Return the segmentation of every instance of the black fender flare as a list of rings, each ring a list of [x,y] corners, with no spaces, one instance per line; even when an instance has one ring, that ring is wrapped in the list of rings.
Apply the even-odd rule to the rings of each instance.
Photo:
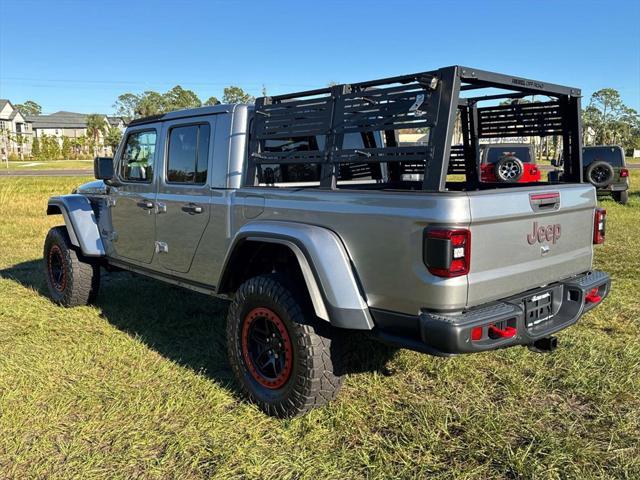
[[[326,228],[313,225],[274,221],[257,221],[246,224],[236,233],[229,247],[219,281],[220,292],[224,293],[226,281],[232,268],[233,253],[240,244],[248,241],[278,243],[287,246],[296,256],[317,316],[338,327],[362,330],[372,330],[374,324],[365,298],[345,247],[338,235]]]

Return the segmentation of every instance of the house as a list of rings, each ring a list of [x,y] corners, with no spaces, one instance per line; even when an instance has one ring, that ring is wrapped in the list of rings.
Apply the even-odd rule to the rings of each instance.
[[[15,155],[21,158],[30,154],[33,132],[30,124],[26,119],[13,105],[8,99],[0,99],[0,160],[2,160],[7,156]]]
[[[60,111],[46,115],[36,115],[27,117],[27,121],[31,123],[34,134],[34,138],[41,138],[45,136],[57,138],[60,145],[62,146],[63,138],[77,139],[90,136],[87,130],[87,122],[88,114],[64,111]],[[104,145],[104,137],[109,128],[115,127],[123,131],[126,125],[123,119],[119,117],[102,116],[104,123],[103,131],[98,133],[96,140],[97,140],[98,149],[97,154],[102,155],[106,155],[110,153],[110,147]]]
[[[126,127],[127,123],[125,121],[122,117],[112,116],[108,116],[106,117],[108,124],[109,122],[110,127],[114,127],[119,129],[123,132]]]

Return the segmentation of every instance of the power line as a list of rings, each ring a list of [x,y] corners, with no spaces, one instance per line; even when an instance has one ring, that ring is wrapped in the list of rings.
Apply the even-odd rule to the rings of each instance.
[[[4,77],[0,77],[0,82],[16,83],[29,82],[35,82],[38,84],[55,83],[94,84],[130,86],[135,86],[148,87],[156,85],[174,85],[178,84],[196,86],[225,86],[236,85],[240,83],[244,86],[260,88],[265,84],[263,82],[257,83],[245,83],[234,81],[219,82],[167,81],[154,82],[110,80],[58,79],[47,79],[27,77]],[[317,85],[297,83],[269,83],[270,86],[281,87],[316,87]]]

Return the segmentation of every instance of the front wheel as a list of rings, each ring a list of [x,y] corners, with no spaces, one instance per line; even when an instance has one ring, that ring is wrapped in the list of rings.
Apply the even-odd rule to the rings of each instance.
[[[100,268],[98,264],[82,256],[73,246],[65,226],[58,226],[49,230],[44,244],[44,271],[50,296],[57,303],[63,306],[70,307],[88,304],[94,300],[98,292],[100,280]]]
[[[612,194],[615,201],[623,205],[627,205],[629,197],[628,190],[623,190],[625,191],[614,191]]]
[[[330,325],[314,316],[304,296],[296,293],[285,285],[283,278],[275,274],[253,277],[240,286],[230,307],[227,319],[227,337],[229,361],[243,393],[267,414],[282,418],[293,417],[325,404],[335,398],[342,384],[342,378],[336,371],[336,365],[339,355],[336,343],[332,342]]]

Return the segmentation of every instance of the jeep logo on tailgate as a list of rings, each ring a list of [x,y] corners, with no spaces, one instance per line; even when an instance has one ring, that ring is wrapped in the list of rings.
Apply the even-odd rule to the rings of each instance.
[[[560,224],[556,224],[544,226],[539,226],[538,222],[533,222],[533,232],[527,235],[527,240],[530,245],[533,245],[537,242],[543,243],[545,240],[554,244],[560,239],[561,233],[561,228]]]

